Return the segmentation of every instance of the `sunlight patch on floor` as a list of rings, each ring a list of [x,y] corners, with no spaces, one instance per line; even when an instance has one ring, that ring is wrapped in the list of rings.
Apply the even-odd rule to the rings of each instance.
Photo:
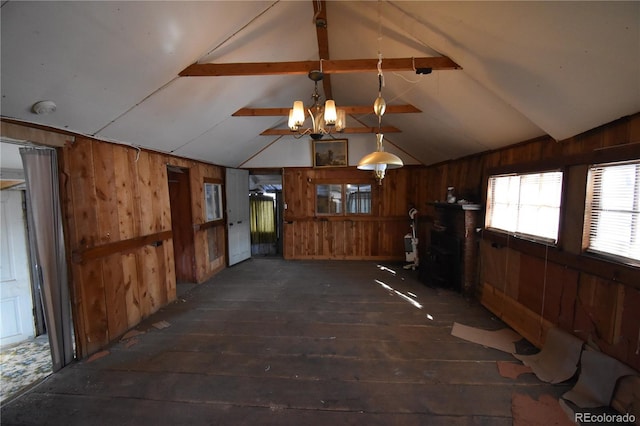
[[[373,280],[378,284],[380,285],[387,290],[397,295],[414,306],[419,309],[423,309],[423,305],[409,296],[391,287],[385,283],[377,279]]]

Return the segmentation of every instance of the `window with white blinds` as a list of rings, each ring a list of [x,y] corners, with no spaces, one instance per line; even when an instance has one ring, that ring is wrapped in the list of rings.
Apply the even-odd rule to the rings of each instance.
[[[619,164],[596,165],[589,168],[585,212],[585,224],[584,235],[585,247],[587,251],[640,261],[640,160],[629,163]]]
[[[517,236],[557,244],[559,224],[563,173],[558,170],[538,173],[499,175],[490,177],[488,182],[487,209],[485,223],[487,228],[509,232]]]

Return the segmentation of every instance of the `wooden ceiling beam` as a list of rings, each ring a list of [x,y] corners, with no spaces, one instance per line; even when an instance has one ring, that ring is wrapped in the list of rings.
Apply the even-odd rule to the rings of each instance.
[[[335,136],[341,134],[355,134],[374,133],[374,134],[379,132],[384,133],[397,133],[402,131],[394,126],[383,126],[379,129],[378,127],[347,127],[341,132],[333,135]],[[271,136],[294,135],[298,134],[288,129],[272,128],[273,129],[268,129],[262,132],[261,135]]]
[[[314,16],[316,29],[319,58],[326,60],[330,59],[329,52],[329,47],[327,25],[326,0],[319,1],[313,0]],[[323,79],[323,89],[326,99],[333,99],[332,91],[331,78],[330,74],[326,74]]]
[[[182,77],[201,76],[244,76],[267,75],[283,75],[306,74],[310,71],[320,69],[320,61],[291,61],[289,62],[263,62],[241,63],[216,63],[192,64],[178,74]],[[383,58],[382,65],[382,71],[411,71],[423,69],[440,70],[447,70],[462,69],[459,65],[446,56],[439,57],[397,58]],[[322,60],[322,68],[326,79],[326,74],[377,72],[378,59],[350,59],[348,60]]]
[[[232,116],[288,116],[290,108],[242,108],[232,114]],[[412,105],[408,104],[406,105],[387,105],[386,107],[385,114],[404,113],[418,113],[422,112],[421,110]],[[373,106],[342,106],[338,105],[337,108],[345,110],[346,114],[351,115],[360,115],[373,113]]]

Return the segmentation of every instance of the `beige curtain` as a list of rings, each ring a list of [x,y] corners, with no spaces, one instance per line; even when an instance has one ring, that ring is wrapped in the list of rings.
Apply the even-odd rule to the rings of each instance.
[[[265,195],[251,195],[250,200],[251,228],[250,226],[252,248],[255,252],[259,246],[263,247],[257,251],[263,254],[269,254],[264,252],[266,249],[269,253],[275,250],[275,244],[277,240],[275,214],[275,206],[273,198]]]
[[[72,322],[65,253],[60,202],[57,156],[55,150],[46,148],[24,147],[20,149],[24,169],[27,191],[27,213],[30,244],[32,248],[32,261],[35,265],[36,275],[33,280],[38,284],[43,304],[52,357],[53,371],[57,371],[71,362],[74,358]]]

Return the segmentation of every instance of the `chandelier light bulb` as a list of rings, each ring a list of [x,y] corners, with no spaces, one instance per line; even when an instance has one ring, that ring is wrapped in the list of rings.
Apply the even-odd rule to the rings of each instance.
[[[295,120],[294,113],[294,109],[290,109],[289,111],[288,126],[291,131],[295,131],[297,130],[299,126],[296,125]]]
[[[337,117],[337,113],[335,104],[334,100],[326,100],[324,110],[324,120],[327,125],[335,125],[336,123]]]
[[[303,125],[305,119],[304,106],[302,101],[295,101],[293,107],[293,123],[298,127]]]
[[[342,132],[346,127],[346,111],[343,109],[337,109],[337,114],[335,126],[335,130],[338,132]]]

